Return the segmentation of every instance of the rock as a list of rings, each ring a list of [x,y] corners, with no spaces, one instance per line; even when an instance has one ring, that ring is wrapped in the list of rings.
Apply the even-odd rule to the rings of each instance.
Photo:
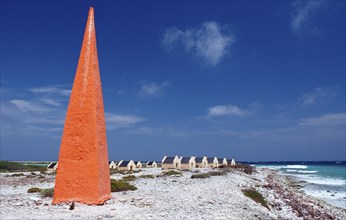
[[[71,206],[70,206],[69,210],[74,210],[75,206],[75,202],[72,202]]]
[[[334,193],[333,195],[332,193],[331,196],[335,197]]]

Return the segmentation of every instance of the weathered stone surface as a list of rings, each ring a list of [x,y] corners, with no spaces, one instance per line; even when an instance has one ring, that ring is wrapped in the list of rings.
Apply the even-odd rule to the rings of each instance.
[[[65,122],[63,135],[60,150],[54,193],[53,204],[76,201],[88,204],[101,204],[106,200],[111,198],[110,189],[110,179],[108,163],[108,154],[106,136],[106,128],[104,116],[104,109],[96,43],[96,37],[94,19],[94,9],[90,8],[78,65],[71,94]]]

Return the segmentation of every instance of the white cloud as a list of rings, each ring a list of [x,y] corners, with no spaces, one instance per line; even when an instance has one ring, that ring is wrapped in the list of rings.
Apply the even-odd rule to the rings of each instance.
[[[299,125],[306,126],[332,126],[345,125],[346,123],[346,114],[344,113],[336,113],[334,114],[327,114],[319,117],[315,117],[303,119],[302,118],[299,124]]]
[[[338,85],[333,87],[316,88],[315,90],[304,95],[302,99],[302,105],[305,106],[316,104],[324,103],[328,101],[330,99],[337,95],[339,89]]]
[[[17,107],[21,112],[29,112],[27,111],[36,112],[45,112],[50,111],[50,109],[37,103],[29,101],[17,99],[12,99],[14,100],[10,100],[10,103]]]
[[[239,107],[235,105],[219,105],[217,106],[209,107],[207,115],[210,117],[223,116],[229,115],[230,116],[243,116],[247,115],[252,114],[252,111],[244,109],[242,109]]]
[[[49,105],[56,106],[62,106],[60,105],[62,104],[57,101],[53,99],[47,98],[40,98],[39,100]]]
[[[105,113],[107,128],[107,129],[111,130],[113,129],[124,128],[129,127],[133,125],[147,120],[145,119],[137,116],[129,115],[122,115],[111,113]]]
[[[301,35],[307,33],[305,32],[310,31],[312,30],[311,21],[312,18],[325,2],[326,1],[316,1],[318,0],[310,1],[297,0],[291,3],[293,8],[291,15],[291,28],[297,35]]]
[[[42,87],[32,88],[28,90],[32,92],[33,93],[46,95],[49,94],[54,94],[64,96],[69,96],[71,92],[71,90],[62,88],[59,87],[61,86],[45,86],[47,87]]]
[[[144,98],[145,97],[155,97],[163,95],[164,91],[162,90],[166,87],[169,86],[169,82],[167,81],[165,81],[161,83],[152,82],[142,81],[143,82],[139,82],[139,95]]]
[[[188,28],[184,30],[181,30],[176,27],[172,27],[166,30],[162,41],[164,46],[170,51],[175,47],[180,44],[184,47],[187,52],[190,52],[205,61],[209,64],[213,66],[217,65],[229,52],[229,48],[235,41],[235,36],[229,32],[226,28],[220,26],[218,23],[212,21],[203,23],[197,28]]]

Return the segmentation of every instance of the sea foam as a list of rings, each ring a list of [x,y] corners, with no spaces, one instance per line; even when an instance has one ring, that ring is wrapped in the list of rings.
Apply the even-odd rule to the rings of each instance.
[[[316,173],[319,171],[310,171],[302,170],[298,170],[298,173]]]
[[[307,166],[305,165],[288,165],[284,168],[293,169],[307,169]]]
[[[321,185],[325,185],[340,186],[346,185],[346,180],[333,178],[329,178],[317,176],[311,175],[313,176],[309,176],[295,175],[297,177],[309,183]]]

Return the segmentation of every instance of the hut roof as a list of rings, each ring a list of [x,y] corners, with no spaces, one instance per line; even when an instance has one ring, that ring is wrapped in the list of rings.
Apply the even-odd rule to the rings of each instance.
[[[118,166],[123,167],[127,167],[130,162],[131,161],[122,161],[122,163]]]
[[[50,168],[54,168],[54,167],[57,163],[58,162],[53,162],[47,167]]]
[[[207,158],[208,163],[213,163],[214,162],[214,158]]]
[[[218,159],[218,163],[223,163],[223,158],[218,158],[217,161]]]
[[[196,163],[202,163],[203,159],[203,157],[196,157],[195,159]]]
[[[163,160],[163,164],[169,164],[173,163],[173,162],[175,158],[176,157],[166,157],[164,161]]]
[[[154,161],[150,161],[146,164],[149,165],[153,165]]]
[[[184,164],[188,164],[190,160],[190,157],[184,157],[181,159],[181,163]]]

